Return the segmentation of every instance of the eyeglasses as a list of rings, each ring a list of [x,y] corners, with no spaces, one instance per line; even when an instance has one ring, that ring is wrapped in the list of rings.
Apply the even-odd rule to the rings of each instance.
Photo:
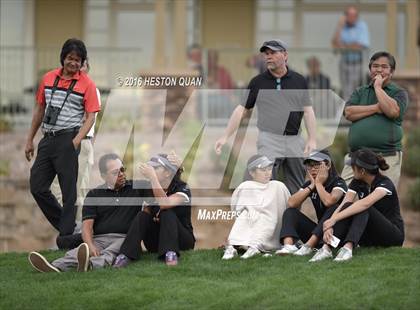
[[[376,69],[383,68],[381,69],[386,70],[392,68],[388,65],[384,64],[382,65],[378,64],[374,64],[370,67],[373,69]]]
[[[123,166],[118,169],[113,170],[108,172],[109,173],[113,176],[117,176],[121,173],[124,173],[126,170],[127,169]]]
[[[281,89],[281,80],[282,79],[278,78],[276,80],[276,89],[279,90]]]
[[[314,162],[309,162],[305,163],[306,168],[309,169],[314,168],[318,168],[321,164],[322,163],[318,162],[312,161]]]

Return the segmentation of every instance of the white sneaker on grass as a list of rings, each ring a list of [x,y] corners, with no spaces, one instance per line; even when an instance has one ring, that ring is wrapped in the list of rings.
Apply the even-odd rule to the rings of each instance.
[[[330,258],[332,258],[332,253],[330,249],[323,247],[321,249],[317,251],[315,255],[308,261],[311,262],[316,262],[324,260]]]
[[[339,250],[339,251],[336,257],[335,257],[334,261],[339,262],[343,261],[347,261],[351,259],[352,259],[352,250],[344,246]]]
[[[60,273],[60,270],[48,262],[42,255],[37,252],[30,252],[28,256],[28,259],[31,265],[38,271],[43,273],[48,272],[53,272]]]
[[[261,253],[257,248],[253,247],[249,247],[247,251],[241,256],[241,259],[247,259],[257,255]]]
[[[77,249],[77,259],[78,263],[77,272],[87,272],[89,268],[89,248],[87,243],[82,243]]]
[[[236,249],[232,246],[230,245],[225,248],[224,254],[222,258],[224,260],[228,260],[232,259],[238,255],[238,253]]]
[[[300,249],[293,253],[293,255],[300,256],[305,256],[311,254],[313,251],[311,247],[306,244],[304,244]]]
[[[293,254],[298,251],[298,248],[294,245],[285,244],[281,249],[276,251],[275,254],[278,255],[286,255]]]

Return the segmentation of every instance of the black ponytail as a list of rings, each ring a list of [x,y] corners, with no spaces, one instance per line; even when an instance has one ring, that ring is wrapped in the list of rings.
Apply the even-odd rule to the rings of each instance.
[[[389,169],[389,165],[388,165],[383,157],[384,156],[379,155],[377,155],[376,154],[377,158],[379,169],[384,171]]]

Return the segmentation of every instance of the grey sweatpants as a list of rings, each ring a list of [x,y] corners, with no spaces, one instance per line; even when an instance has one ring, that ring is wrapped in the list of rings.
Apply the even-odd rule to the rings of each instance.
[[[110,234],[94,235],[93,240],[101,255],[96,257],[90,257],[89,259],[91,264],[94,269],[103,268],[107,266],[111,266],[115,258],[119,253],[120,248],[126,236],[125,234],[111,233]],[[78,263],[77,258],[77,247],[67,252],[64,257],[57,259],[51,263],[56,267],[62,271],[67,271],[72,268],[77,267]]]
[[[272,179],[276,180],[283,181],[289,190],[292,195],[299,190],[304,182],[306,171],[303,163],[305,140],[300,136],[289,136],[277,135],[269,132],[259,131],[257,143],[258,154],[266,156],[272,160],[275,160]],[[280,169],[282,169],[284,179],[280,180]]]

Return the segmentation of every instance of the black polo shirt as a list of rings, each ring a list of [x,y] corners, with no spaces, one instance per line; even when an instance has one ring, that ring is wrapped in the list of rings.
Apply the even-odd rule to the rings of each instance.
[[[358,194],[359,199],[361,199],[373,192],[376,188],[380,188],[386,191],[387,194],[380,200],[375,203],[372,207],[376,208],[379,212],[383,214],[386,218],[400,229],[400,231],[404,233],[404,225],[403,220],[401,216],[400,210],[399,199],[394,185],[392,181],[387,177],[381,174],[378,174],[373,181],[370,188],[368,184],[359,180],[353,179],[349,186],[349,191],[352,191]]]
[[[111,233],[121,233],[126,234],[130,226],[132,221],[138,212],[142,210],[143,201],[150,203],[146,198],[153,197],[150,187],[150,183],[146,181],[136,181],[136,185],[133,189],[133,181],[127,181],[124,187],[117,191],[110,189],[104,184],[88,192],[82,211],[82,220],[94,219],[93,231],[95,235]]]
[[[337,188],[343,192],[344,194],[341,199],[337,203],[338,206],[343,199],[347,191],[347,186],[344,180],[339,176],[330,176],[324,184],[324,187],[327,192],[330,193]],[[310,194],[309,198],[310,198],[315,209],[318,220],[320,220],[327,209],[320,198],[315,186],[314,191]],[[311,181],[306,181],[302,186],[301,191],[307,187],[311,184]]]
[[[252,109],[256,105],[258,108],[258,115],[257,126],[260,130],[280,135],[295,135],[299,134],[301,121],[303,116],[303,106],[311,106],[310,98],[307,89],[307,82],[303,76],[288,68],[286,75],[280,79],[281,90],[277,90],[277,78],[268,70],[254,77],[248,85],[249,93],[247,100],[243,105],[246,109]],[[293,91],[284,92],[284,90],[297,90]],[[260,89],[267,90],[263,92],[259,92]]]
[[[169,196],[177,193],[185,196],[185,200],[183,204],[172,208],[182,225],[193,234],[193,228],[191,220],[191,192],[189,187],[186,183],[182,182],[176,182],[170,186],[166,194]]]

